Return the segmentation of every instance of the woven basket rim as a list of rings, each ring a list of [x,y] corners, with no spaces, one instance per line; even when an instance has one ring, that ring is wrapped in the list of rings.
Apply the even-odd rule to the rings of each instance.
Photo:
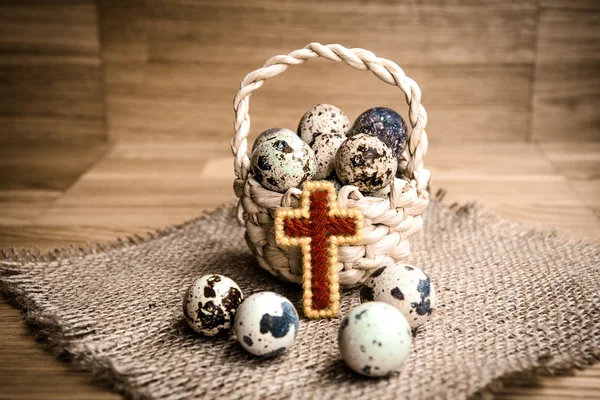
[[[429,172],[424,170],[423,159],[427,151],[428,142],[425,130],[427,122],[427,113],[421,103],[421,92],[417,83],[406,75],[402,69],[394,62],[377,56],[368,50],[357,48],[349,49],[337,44],[322,45],[318,43],[311,43],[304,48],[292,52],[287,55],[278,55],[271,58],[260,68],[247,74],[244,78],[234,99],[234,135],[231,143],[231,147],[234,158],[234,168],[237,180],[246,181],[250,172],[250,163],[248,155],[248,143],[247,139],[250,129],[249,102],[250,94],[262,86],[266,80],[282,73],[291,65],[301,64],[310,59],[321,57],[332,61],[343,62],[358,70],[369,70],[378,78],[388,84],[399,87],[405,95],[405,100],[409,107],[409,122],[412,128],[409,134],[407,145],[402,157],[404,163],[401,167],[405,171],[408,178],[416,180],[418,190],[425,189],[429,181]],[[242,222],[241,216],[238,212],[238,221]],[[243,195],[236,190],[236,195]],[[419,175],[415,172],[424,172]]]

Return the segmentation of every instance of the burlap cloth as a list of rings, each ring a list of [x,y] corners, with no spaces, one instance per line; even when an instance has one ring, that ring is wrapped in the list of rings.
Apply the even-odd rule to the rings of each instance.
[[[426,215],[424,230],[412,238],[413,261],[430,275],[438,290],[438,307],[431,320],[416,333],[412,353],[399,375],[384,379],[367,379],[354,374],[342,364],[337,347],[337,331],[340,320],[302,320],[297,341],[292,349],[276,359],[260,360],[244,352],[234,339],[201,339],[182,322],[181,297],[193,279],[208,272],[224,273],[236,281],[247,295],[259,290],[272,290],[289,297],[300,310],[300,287],[282,283],[258,268],[243,240],[243,231],[234,221],[232,203],[179,227],[146,240],[132,239],[130,243],[95,254],[67,256],[63,250],[58,261],[21,263],[8,260],[0,265],[2,287],[23,308],[28,319],[58,351],[72,355],[74,361],[110,382],[116,389],[134,398],[366,398],[379,399],[462,398],[488,392],[506,377],[518,373],[557,372],[591,362],[600,357],[600,248],[594,244],[570,241],[554,233],[530,230],[501,220],[475,206],[449,208],[433,201]],[[343,293],[342,314],[359,304],[357,290]]]

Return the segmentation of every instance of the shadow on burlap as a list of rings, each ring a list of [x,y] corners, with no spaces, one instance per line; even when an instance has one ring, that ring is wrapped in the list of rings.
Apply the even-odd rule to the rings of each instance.
[[[243,230],[234,222],[232,202],[183,226],[145,240],[86,255],[61,256],[59,260],[40,261],[41,254],[27,254],[25,265],[13,260],[0,263],[0,282],[8,297],[22,305],[28,318],[59,352],[69,352],[75,362],[111,383],[118,390],[133,398],[341,398],[414,399],[444,397],[458,399],[488,392],[502,382],[502,378],[519,373],[554,373],[590,363],[600,357],[600,248],[594,244],[566,240],[556,233],[529,230],[501,220],[475,206],[449,208],[433,201],[425,217],[424,230],[412,238],[412,262],[429,273],[438,291],[438,307],[430,321],[416,332],[412,353],[399,375],[379,380],[360,377],[344,366],[337,351],[337,330],[340,320],[302,320],[297,342],[291,350],[276,359],[260,360],[244,352],[234,339],[204,339],[194,334],[182,321],[181,296],[194,278],[206,273],[220,272],[234,279],[247,295],[262,289],[284,294],[301,310],[301,288],[280,282],[258,268],[243,240]],[[357,290],[343,292],[342,316],[359,303]]]

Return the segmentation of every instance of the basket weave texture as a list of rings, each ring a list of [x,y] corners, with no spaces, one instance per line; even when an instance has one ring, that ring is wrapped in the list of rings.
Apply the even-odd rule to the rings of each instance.
[[[388,84],[399,87],[405,95],[411,128],[408,143],[399,163],[400,176],[391,182],[389,195],[385,198],[364,196],[356,186],[347,185],[341,188],[338,194],[338,207],[343,208],[357,208],[364,214],[363,244],[339,247],[338,262],[339,281],[341,286],[350,287],[361,284],[373,270],[386,263],[406,259],[410,252],[409,237],[422,228],[422,215],[429,203],[429,194],[427,188],[431,174],[424,168],[423,161],[428,145],[426,133],[427,114],[421,103],[421,92],[416,82],[409,78],[396,63],[376,56],[371,52],[363,49],[349,49],[337,44],[324,45],[312,43],[302,49],[273,57],[260,68],[246,75],[234,100],[234,136],[231,143],[235,170],[234,191],[239,200],[236,213],[238,222],[246,227],[245,239],[261,267],[284,280],[296,283],[302,283],[302,263],[300,251],[296,248],[278,248],[274,232],[274,212],[281,207],[299,207],[301,190],[297,188],[291,188],[285,193],[278,193],[267,189],[254,179],[250,170],[247,138],[250,131],[249,101],[251,93],[262,86],[266,79],[279,75],[292,65],[301,64],[310,59],[321,57],[331,61],[344,62],[357,70],[369,70],[378,78]]]

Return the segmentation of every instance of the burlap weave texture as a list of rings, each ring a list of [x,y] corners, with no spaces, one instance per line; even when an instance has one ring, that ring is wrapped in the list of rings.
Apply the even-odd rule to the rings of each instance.
[[[18,263],[10,260],[0,263],[1,288],[26,309],[27,316],[58,350],[69,352],[80,365],[107,379],[119,390],[133,398],[367,398],[386,399],[465,398],[486,390],[504,377],[520,372],[550,372],[583,365],[600,357],[600,248],[594,244],[569,241],[556,234],[530,230],[500,220],[474,206],[450,209],[434,201],[427,212],[423,231],[411,238],[412,262],[429,273],[438,290],[438,307],[431,320],[416,333],[412,353],[398,376],[376,380],[359,377],[344,366],[337,351],[337,330],[340,320],[302,320],[297,342],[290,351],[272,360],[260,360],[244,352],[234,339],[201,339],[183,323],[181,311],[182,294],[195,277],[215,271],[229,276],[236,281],[247,295],[260,290],[271,290],[287,296],[301,310],[301,287],[280,282],[258,268],[243,240],[243,230],[235,223],[232,203],[154,239],[108,251],[47,262]],[[342,316],[359,303],[357,290],[342,293]]]

